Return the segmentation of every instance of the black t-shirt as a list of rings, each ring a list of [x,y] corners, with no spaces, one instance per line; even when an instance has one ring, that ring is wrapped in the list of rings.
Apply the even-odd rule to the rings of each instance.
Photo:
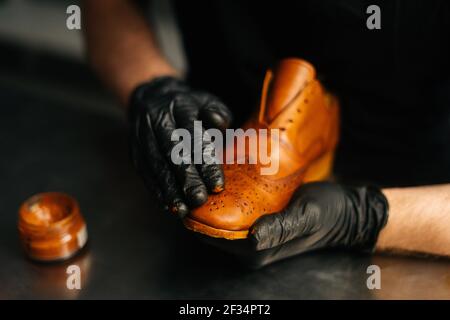
[[[335,173],[341,180],[390,185],[411,185],[450,182],[450,1],[402,0],[369,1],[363,0],[243,1],[223,0],[188,1],[175,1],[175,8],[188,57],[190,81],[196,86],[214,93],[221,97],[234,112],[238,124],[249,115],[257,104],[265,69],[279,59],[286,57],[301,57],[313,63],[323,84],[341,100],[341,137],[335,165]],[[381,30],[369,30],[366,25],[367,17],[366,8],[374,3],[381,8]]]

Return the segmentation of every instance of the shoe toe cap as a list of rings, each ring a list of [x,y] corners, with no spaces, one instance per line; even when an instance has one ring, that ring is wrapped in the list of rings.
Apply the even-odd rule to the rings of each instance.
[[[236,196],[225,191],[216,195],[211,195],[206,203],[202,206],[193,210],[189,217],[196,221],[217,229],[233,231],[247,230],[250,226],[251,222],[249,219],[249,212],[248,204],[241,200]]]

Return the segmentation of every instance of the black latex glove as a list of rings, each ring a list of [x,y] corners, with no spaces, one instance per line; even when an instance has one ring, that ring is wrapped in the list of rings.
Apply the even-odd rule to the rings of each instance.
[[[194,120],[201,120],[203,125],[207,128],[215,128],[223,130],[228,127],[231,121],[231,114],[228,108],[216,97],[207,93],[193,90],[183,82],[171,77],[161,77],[138,87],[131,96],[130,110],[132,157],[135,165],[149,187],[157,183],[164,202],[169,206],[170,210],[182,217],[189,212],[189,207],[199,206],[207,200],[208,192],[218,192],[224,188],[224,179],[222,166],[217,164],[203,164],[197,166],[193,163],[176,165],[171,161],[171,150],[178,142],[171,141],[172,132],[177,128],[186,128],[193,138]],[[203,147],[207,147],[207,143],[203,141]]]
[[[295,192],[287,208],[279,213],[263,216],[257,220],[252,228],[250,237],[256,245],[256,250],[263,253],[259,262],[260,266],[291,256],[318,249],[336,247],[370,251],[374,249],[380,231],[385,225],[388,218],[388,201],[378,188],[370,187],[352,187],[326,182],[316,182],[303,185]]]

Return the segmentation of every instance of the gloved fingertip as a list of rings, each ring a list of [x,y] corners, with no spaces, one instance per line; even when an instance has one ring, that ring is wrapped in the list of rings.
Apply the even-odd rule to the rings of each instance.
[[[224,130],[230,126],[231,122],[231,114],[222,110],[220,110],[221,112],[220,111],[213,108],[205,108],[200,111],[199,117],[204,123],[206,128],[216,128],[222,130]]]
[[[274,213],[261,216],[254,224],[250,230],[250,234],[252,241],[256,244],[256,248],[258,251],[261,250],[269,249],[279,244],[278,237],[281,231],[280,228],[280,213]]]
[[[208,197],[207,192],[203,190],[199,190],[189,196],[190,201],[192,206],[196,207],[200,206],[206,202]]]
[[[248,237],[253,244],[254,244],[257,251],[263,250],[268,248],[267,241],[264,241],[264,237],[261,237],[260,227],[259,229],[258,226],[254,226],[250,231]]]
[[[220,166],[206,166],[202,168],[202,174],[204,178],[204,182],[207,187],[209,192],[214,193],[218,193],[224,190],[225,186],[225,180],[223,172]]]
[[[219,193],[223,191],[224,189],[224,185],[222,184],[218,184],[216,185],[215,185],[212,191],[214,193]]]
[[[229,125],[228,120],[228,119],[221,114],[213,112],[209,114],[209,121],[214,124],[220,129],[224,129]]]
[[[215,193],[219,193],[224,190],[225,187],[223,186],[225,185],[223,175],[218,175],[220,176],[217,176],[213,179],[208,181],[207,179],[207,184],[209,188],[210,192]]]
[[[175,203],[170,206],[170,211],[175,214],[181,218],[183,218],[189,213],[189,209],[187,205],[184,203],[180,201]]]

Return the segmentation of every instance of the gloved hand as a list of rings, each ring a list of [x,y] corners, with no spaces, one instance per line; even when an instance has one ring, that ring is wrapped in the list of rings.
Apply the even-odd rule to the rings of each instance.
[[[194,120],[201,120],[203,125],[207,128],[215,128],[223,130],[228,127],[231,122],[231,114],[228,108],[216,97],[207,93],[193,90],[182,81],[171,77],[161,77],[138,87],[132,95],[129,110],[129,117],[131,125],[131,134],[132,156],[135,165],[149,187],[156,182],[164,202],[169,206],[170,210],[183,218],[189,211],[189,207],[199,206],[207,200],[208,192],[220,192],[224,186],[224,178],[221,164],[204,164],[196,166],[192,160],[190,165],[183,163],[176,166],[171,160],[171,151],[178,141],[171,141],[172,132],[178,128],[186,128],[193,138]],[[203,142],[203,149],[213,142]]]
[[[337,247],[361,250],[373,250],[380,231],[387,223],[388,215],[388,201],[378,188],[370,187],[352,187],[326,182],[314,182],[298,187],[286,209],[278,213],[264,216],[257,220],[251,229],[250,236],[256,246],[256,250],[262,252],[267,250],[267,254],[262,254],[262,260],[258,262],[260,266],[291,256],[322,248]]]

